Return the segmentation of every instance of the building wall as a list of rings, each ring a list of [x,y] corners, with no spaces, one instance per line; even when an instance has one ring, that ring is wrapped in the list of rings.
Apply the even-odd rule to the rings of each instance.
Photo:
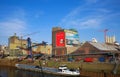
[[[81,46],[78,50],[80,53],[84,53],[86,54],[93,53],[101,51],[99,50],[93,46],[88,43],[85,43],[85,44]]]
[[[71,53],[76,51],[80,46],[76,46],[78,47],[67,47],[67,54],[71,54]]]
[[[66,55],[67,53],[67,48],[65,47],[58,47],[60,48],[56,47],[58,48],[52,48],[52,55],[59,56]]]
[[[0,45],[0,55],[3,54],[9,54],[8,49],[9,48],[5,45]]]
[[[56,27],[52,29],[52,54],[55,55],[64,55],[74,52],[75,49],[80,46],[79,37],[78,32],[76,30],[70,29],[64,29],[57,27]]]
[[[60,30],[63,30],[59,27],[55,27],[53,28],[52,29],[52,47],[55,47],[56,45],[56,32]]]
[[[65,34],[64,29],[58,28],[60,27],[56,27],[52,29],[52,55],[65,55],[67,52],[67,50],[65,46],[66,45]]]
[[[38,46],[35,51],[38,52],[39,52],[50,55],[52,54],[52,46],[51,45],[47,45],[45,46]]]
[[[18,47],[26,47],[27,43],[27,41],[23,39],[19,39],[18,36],[14,35],[15,36],[11,36],[9,39],[9,44],[8,45],[10,50],[18,49]]]
[[[20,45],[18,38],[19,37],[13,36],[9,38],[9,47],[10,51],[12,49],[17,49],[17,46],[21,46]]]
[[[21,47],[26,48],[27,46],[27,40],[23,39],[19,39],[15,34],[13,37],[12,35],[9,39],[9,49],[12,51],[17,51],[15,50],[22,51],[23,55],[27,55],[28,53],[28,51],[26,50],[20,49],[17,47]],[[52,46],[51,45],[41,46],[42,45],[34,47],[33,46],[32,51],[37,52],[41,52],[42,53],[51,55],[52,51],[51,53],[52,49]],[[33,43],[32,45],[34,45]]]
[[[17,55],[15,54],[19,52],[24,55],[27,55],[27,51],[22,49],[19,49],[19,47],[23,47],[26,48],[27,42],[27,41],[23,39],[19,39],[18,35],[17,37],[16,34],[12,35],[14,36],[9,37],[8,42],[9,40],[8,45],[8,47],[10,51],[10,55],[15,55],[13,56]]]
[[[65,35],[66,39],[65,38],[66,41],[66,47],[77,45],[80,45],[78,32],[72,29],[66,29],[64,30],[66,37]]]

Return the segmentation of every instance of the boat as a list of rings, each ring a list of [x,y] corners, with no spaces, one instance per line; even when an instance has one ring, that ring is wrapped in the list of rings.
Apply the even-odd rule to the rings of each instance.
[[[61,65],[63,66],[59,66],[58,70],[60,71],[58,73],[62,74],[75,75],[80,75],[80,72],[78,70],[72,69],[67,69],[69,68],[65,65]]]
[[[19,69],[30,70],[37,71],[41,71],[41,68],[38,66],[31,65],[23,64],[15,64],[15,68],[16,67]]]
[[[58,70],[57,68],[43,67],[33,65],[23,64],[15,64],[15,68],[16,67],[19,69],[28,70],[40,72],[51,74],[56,75],[71,76],[69,77],[74,76],[80,76],[80,72],[78,70],[72,69],[68,69],[68,67],[64,65],[58,67]]]

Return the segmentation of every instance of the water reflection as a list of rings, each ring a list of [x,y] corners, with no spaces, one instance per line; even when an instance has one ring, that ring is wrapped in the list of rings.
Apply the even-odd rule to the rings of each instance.
[[[15,68],[9,67],[7,67],[3,66],[5,67],[0,67],[0,77],[61,77],[61,76],[50,75],[48,74],[44,74],[44,76],[40,73],[38,72],[34,72],[30,71],[20,70]]]

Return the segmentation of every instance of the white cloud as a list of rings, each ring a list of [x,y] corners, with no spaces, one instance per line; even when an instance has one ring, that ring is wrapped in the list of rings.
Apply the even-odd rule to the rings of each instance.
[[[64,25],[68,25],[65,27],[70,28],[82,29],[93,28],[98,28],[100,26],[101,20],[99,19],[92,18],[94,19],[91,18],[89,19],[83,19],[85,20],[80,19],[67,21],[64,22]]]
[[[11,19],[7,21],[0,22],[0,27],[1,31],[0,29],[1,36],[10,36],[15,33],[19,33],[23,32],[26,28],[25,29],[26,24],[23,20],[17,19]]]
[[[65,27],[63,28],[71,28],[82,29],[95,28],[99,28],[104,21],[107,17],[107,14],[111,12],[110,10],[103,8],[98,8],[94,7],[94,9],[91,5],[85,4],[87,5],[80,6],[76,8],[69,13],[63,18],[59,24],[60,25]]]
[[[95,28],[96,28],[100,25],[100,21],[95,19],[91,19],[89,20],[85,20],[87,21],[80,22],[79,26],[82,28],[92,28],[90,27]]]
[[[15,9],[10,9],[12,10],[8,11],[10,13],[7,13],[4,17],[0,19],[0,44],[7,44],[8,42],[8,38],[14,34],[15,33],[17,33],[17,35],[20,35],[25,32],[27,28],[25,27],[27,27],[26,18],[26,13],[24,9],[20,8],[13,8]]]
[[[27,26],[25,19],[26,21],[26,14],[24,9],[20,8],[15,8],[11,10],[10,13],[8,13],[5,17],[0,20],[0,30],[1,28],[0,33],[1,33],[0,36],[8,36],[6,37],[13,35],[15,33],[20,34],[26,30],[26,26]]]

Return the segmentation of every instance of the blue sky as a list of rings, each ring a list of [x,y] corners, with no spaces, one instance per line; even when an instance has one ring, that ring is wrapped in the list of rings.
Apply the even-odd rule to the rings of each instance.
[[[56,27],[57,26],[67,29],[73,28],[77,30],[78,30],[81,42],[84,41],[91,41],[92,38],[96,38],[98,41],[103,42],[104,42],[104,34],[101,30],[108,29],[110,30],[107,33],[108,36],[112,36],[115,35],[118,42],[120,42],[120,30],[119,32],[120,26],[120,1],[118,0],[0,0],[0,44],[7,44],[8,40],[8,37],[14,35],[12,34],[17,33],[18,36],[23,36],[24,39],[28,38],[27,37],[31,37],[32,41],[35,42],[41,42],[42,40],[46,41],[50,44],[51,44],[52,34],[52,27]],[[30,35],[29,35],[26,34],[32,34]],[[23,35],[26,35],[28,36],[25,36]]]

